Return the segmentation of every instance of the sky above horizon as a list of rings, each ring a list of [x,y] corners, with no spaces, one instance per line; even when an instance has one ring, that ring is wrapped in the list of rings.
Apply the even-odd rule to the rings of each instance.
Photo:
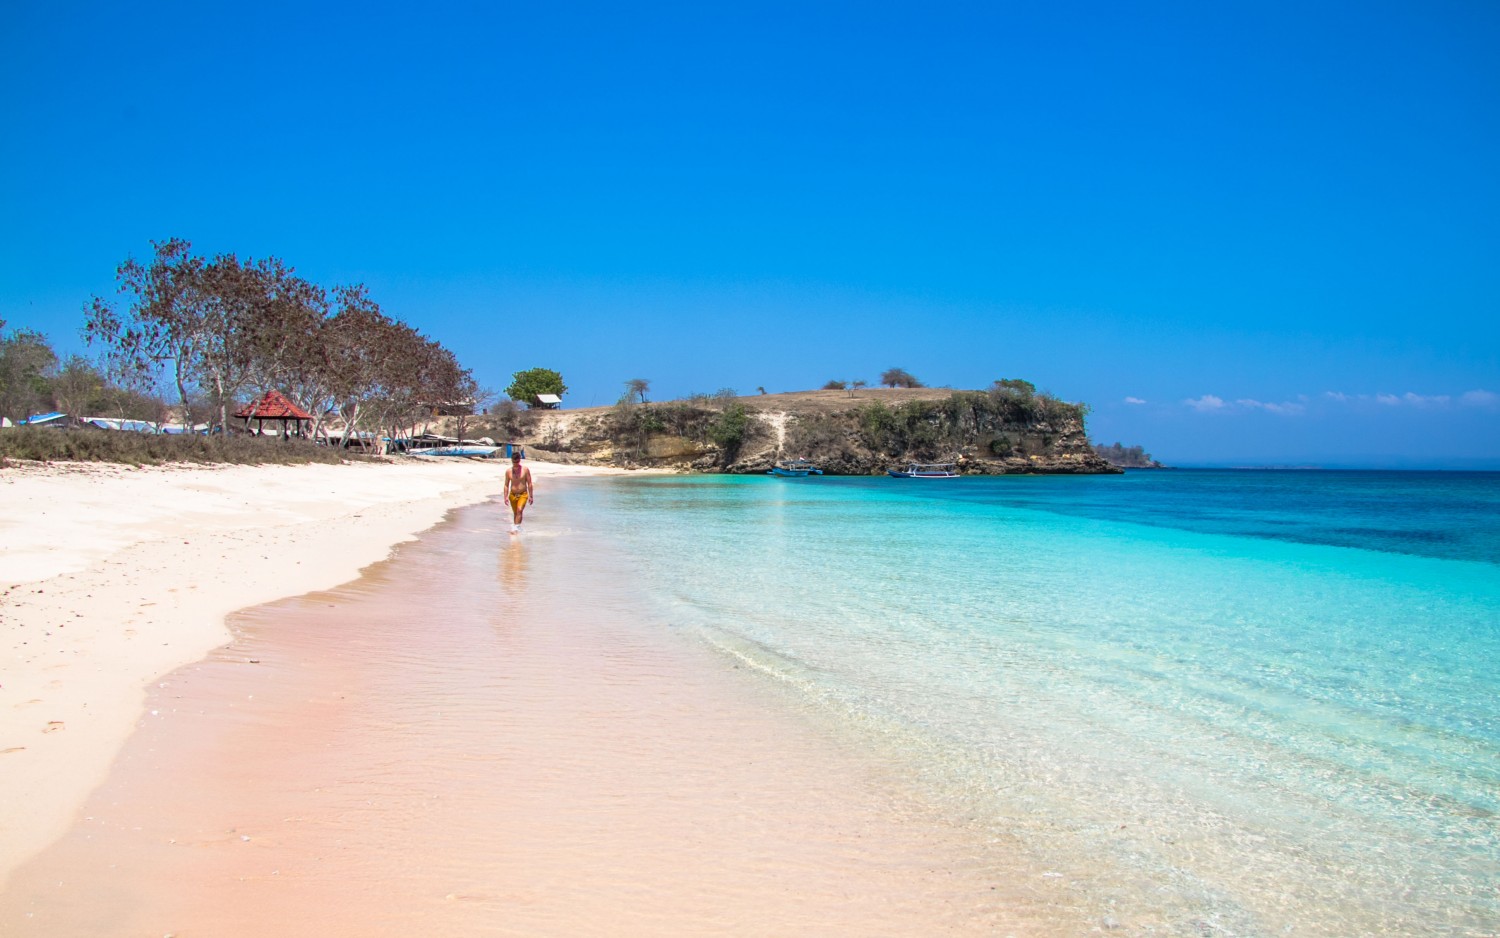
[[[7,5],[0,13],[0,320],[47,333],[61,353],[79,352],[83,303],[114,291],[115,266],[169,236],[188,239],[199,254],[275,255],[323,286],[363,282],[385,310],[452,348],[485,386],[503,390],[514,371],[541,365],[564,374],[567,406],[613,404],[630,378],[649,379],[654,400],[722,389],[796,391],[903,368],[930,384],[974,389],[1013,376],[1090,407],[1094,440],[1139,445],[1170,464],[1500,468],[1500,4],[1440,3],[759,3],[311,5]]]

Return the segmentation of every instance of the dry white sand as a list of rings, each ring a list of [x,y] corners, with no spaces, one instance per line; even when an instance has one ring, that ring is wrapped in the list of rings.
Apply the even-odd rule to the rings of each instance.
[[[22,465],[0,470],[0,839],[0,886],[20,864],[61,834],[135,727],[151,682],[230,640],[224,617],[235,610],[344,583],[403,541],[438,523],[449,509],[500,494],[504,464],[464,460],[412,460],[399,463],[279,467],[145,468],[93,465]],[[543,505],[548,476],[609,471],[531,462]]]

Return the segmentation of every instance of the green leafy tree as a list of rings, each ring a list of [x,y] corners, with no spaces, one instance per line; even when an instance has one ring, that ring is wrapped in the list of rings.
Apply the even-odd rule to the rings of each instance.
[[[81,419],[104,407],[108,401],[106,393],[107,382],[97,367],[87,359],[78,355],[71,355],[59,369],[51,384],[52,398],[57,408],[75,419]]]
[[[1025,399],[1029,399],[1035,395],[1036,387],[1032,382],[1021,379],[1000,379],[993,382],[992,390],[998,394]]]
[[[50,383],[58,359],[44,334],[30,330],[17,330],[8,335],[0,336],[0,415],[15,421],[22,420],[50,405]],[[0,320],[0,329],[5,325]]]
[[[537,397],[541,394],[553,394],[561,397],[567,389],[559,372],[544,368],[534,368],[513,373],[513,381],[504,393],[511,398],[525,403],[531,408],[546,408],[554,405],[543,405]]]
[[[723,464],[727,465],[735,459],[748,434],[749,426],[749,418],[746,407],[741,403],[735,401],[724,408],[708,429],[709,438],[721,448]]]

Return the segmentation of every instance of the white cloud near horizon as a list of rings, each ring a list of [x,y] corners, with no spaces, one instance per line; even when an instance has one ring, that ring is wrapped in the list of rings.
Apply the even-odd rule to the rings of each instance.
[[[1214,413],[1239,411],[1243,412],[1257,410],[1283,416],[1294,416],[1303,413],[1306,409],[1304,404],[1293,402],[1265,402],[1249,398],[1240,398],[1230,403],[1215,395],[1205,394],[1198,398],[1183,400],[1184,404],[1200,413]]]
[[[1147,400],[1132,396],[1128,396],[1124,398],[1124,403],[1131,405],[1143,405],[1147,403]]]
[[[1260,409],[1270,413],[1286,416],[1294,416],[1305,412],[1306,408],[1302,403],[1284,402],[1280,403],[1264,402],[1252,399],[1238,399],[1235,404],[1252,409]]]
[[[1322,400],[1345,404],[1373,403],[1387,407],[1445,408],[1455,404],[1465,407],[1495,407],[1500,404],[1500,394],[1484,389],[1473,389],[1455,397],[1449,394],[1420,394],[1409,391],[1401,395],[1385,392],[1370,394],[1349,394],[1338,391],[1325,391],[1321,396]]]
[[[1458,394],[1421,394],[1410,391],[1400,394],[1386,392],[1353,394],[1331,390],[1314,397],[1299,394],[1296,400],[1274,402],[1245,397],[1228,401],[1214,394],[1207,394],[1183,400],[1183,405],[1199,413],[1245,413],[1258,411],[1288,417],[1306,414],[1311,406],[1325,404],[1349,406],[1370,405],[1393,408],[1434,409],[1464,408],[1500,410],[1500,394],[1480,387]],[[1126,403],[1137,404],[1146,402],[1140,398],[1126,397]]]

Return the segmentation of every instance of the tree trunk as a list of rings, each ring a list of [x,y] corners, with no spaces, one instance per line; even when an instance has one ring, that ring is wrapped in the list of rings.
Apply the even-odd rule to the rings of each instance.
[[[179,356],[174,363],[174,376],[182,407],[185,432],[190,432],[192,425],[191,411],[186,390],[184,373],[185,367],[184,359]]]

